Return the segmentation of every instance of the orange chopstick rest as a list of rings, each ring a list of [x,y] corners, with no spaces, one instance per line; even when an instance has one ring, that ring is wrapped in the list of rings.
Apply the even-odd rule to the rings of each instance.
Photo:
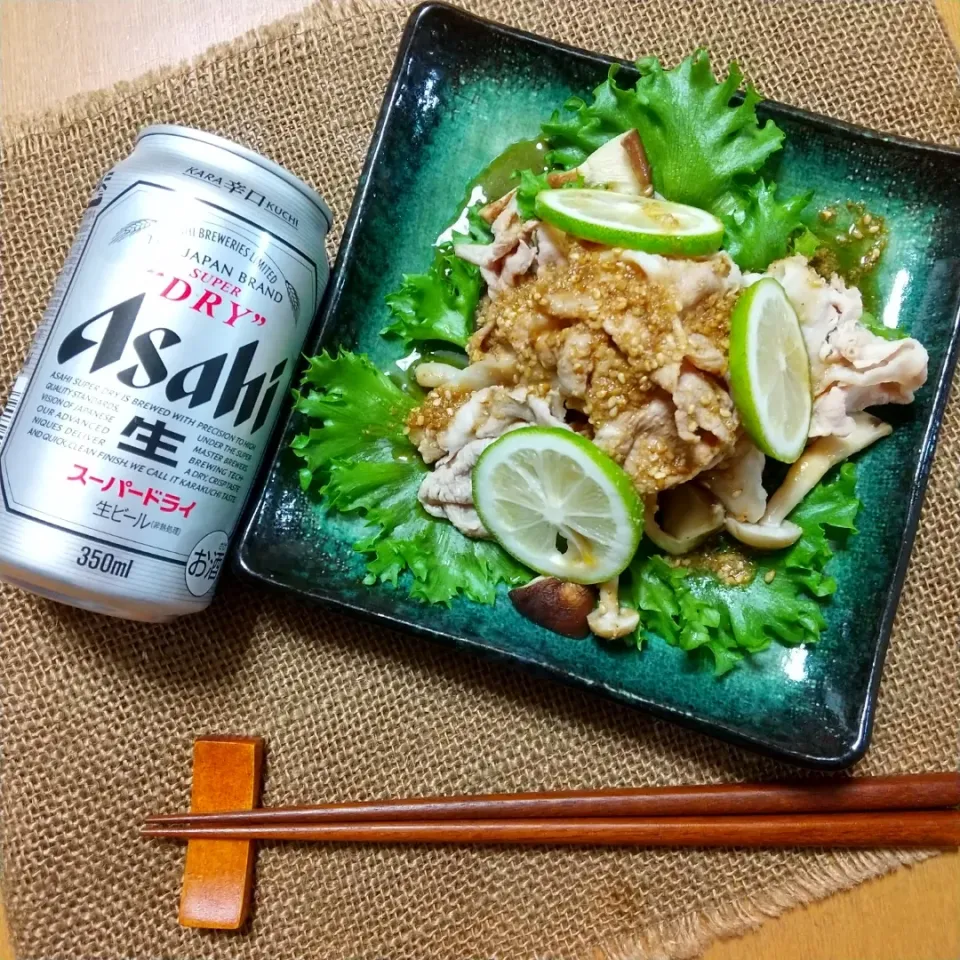
[[[251,901],[255,848],[253,840],[192,840],[188,843],[179,912],[179,924],[188,927],[233,930],[241,928],[248,917]],[[210,812],[255,809],[259,800],[265,741],[258,737],[209,736],[196,739],[194,743],[191,812]]]

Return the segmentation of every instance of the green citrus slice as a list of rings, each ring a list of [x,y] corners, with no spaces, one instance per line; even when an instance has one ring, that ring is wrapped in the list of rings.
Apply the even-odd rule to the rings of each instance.
[[[668,255],[700,256],[713,253],[720,248],[724,229],[722,222],[704,210],[659,199],[628,195],[601,189],[568,188],[541,191],[536,197],[536,213],[543,220],[577,237],[609,245]]]
[[[731,315],[729,368],[732,395],[746,430],[758,448],[773,458],[789,464],[798,459],[806,444],[812,409],[812,399],[809,360],[797,315],[782,286],[774,278],[765,278],[748,287],[740,296]]]
[[[618,575],[629,563],[638,547],[643,527],[643,505],[627,473],[591,442],[575,433],[559,428],[529,427],[508,432],[484,451],[473,470],[473,491],[475,506],[484,525],[510,555],[539,573],[579,583],[600,583]]]

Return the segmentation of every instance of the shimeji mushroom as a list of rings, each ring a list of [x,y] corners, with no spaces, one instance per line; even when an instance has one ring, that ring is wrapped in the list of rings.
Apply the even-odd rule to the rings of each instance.
[[[587,619],[590,630],[596,635],[608,639],[617,639],[628,635],[636,629],[639,623],[639,614],[636,610],[620,606],[618,592],[619,576],[600,584],[599,603],[594,611],[590,613]]]
[[[724,523],[728,532],[745,544],[761,549],[780,549],[792,545],[802,534],[801,527],[785,519],[832,467],[893,432],[890,425],[866,413],[853,413],[854,429],[845,437],[829,436],[817,438],[791,467],[781,486],[770,499],[763,517],[755,524],[741,522],[728,517]]]
[[[419,385],[425,388],[446,387],[463,390],[477,390],[488,386],[511,383],[514,378],[516,363],[513,357],[502,358],[497,356],[491,356],[482,359],[463,368],[439,361],[426,361],[418,365],[415,370],[415,377]]]
[[[764,550],[772,550],[781,549],[789,546],[798,540],[802,534],[802,528],[788,520],[784,520],[777,524],[768,524],[763,520],[759,523],[755,524],[738,521],[731,517],[727,517],[725,521],[725,529],[738,540],[754,548]]]
[[[645,534],[661,549],[673,555],[681,555],[693,550],[709,536],[724,527],[724,509],[705,490],[691,484],[685,484],[663,492],[658,496],[649,496],[645,502]],[[657,521],[658,509],[662,519]]]

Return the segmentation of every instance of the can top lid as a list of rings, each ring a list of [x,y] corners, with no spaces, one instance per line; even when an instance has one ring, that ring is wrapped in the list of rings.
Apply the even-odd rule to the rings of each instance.
[[[201,130],[178,125],[159,124],[146,127],[140,131],[136,138],[137,143],[149,136],[162,135],[179,137],[194,140],[218,147],[243,158],[280,178],[293,187],[317,209],[326,222],[328,232],[332,226],[332,214],[328,206],[319,194],[300,179],[279,164],[265,157],[253,150],[235,143],[223,137]]]

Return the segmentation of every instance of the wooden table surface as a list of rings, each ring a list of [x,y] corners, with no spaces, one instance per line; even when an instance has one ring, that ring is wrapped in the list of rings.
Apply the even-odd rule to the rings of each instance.
[[[199,54],[209,46],[300,9],[301,0],[73,0],[0,0],[0,113],[40,111],[69,96],[103,87]],[[718,943],[708,951],[704,960],[960,960],[960,854],[953,853],[847,891],[812,906],[793,910],[746,936]],[[960,50],[960,0],[936,0],[954,42]],[[13,958],[0,902],[0,960]]]

